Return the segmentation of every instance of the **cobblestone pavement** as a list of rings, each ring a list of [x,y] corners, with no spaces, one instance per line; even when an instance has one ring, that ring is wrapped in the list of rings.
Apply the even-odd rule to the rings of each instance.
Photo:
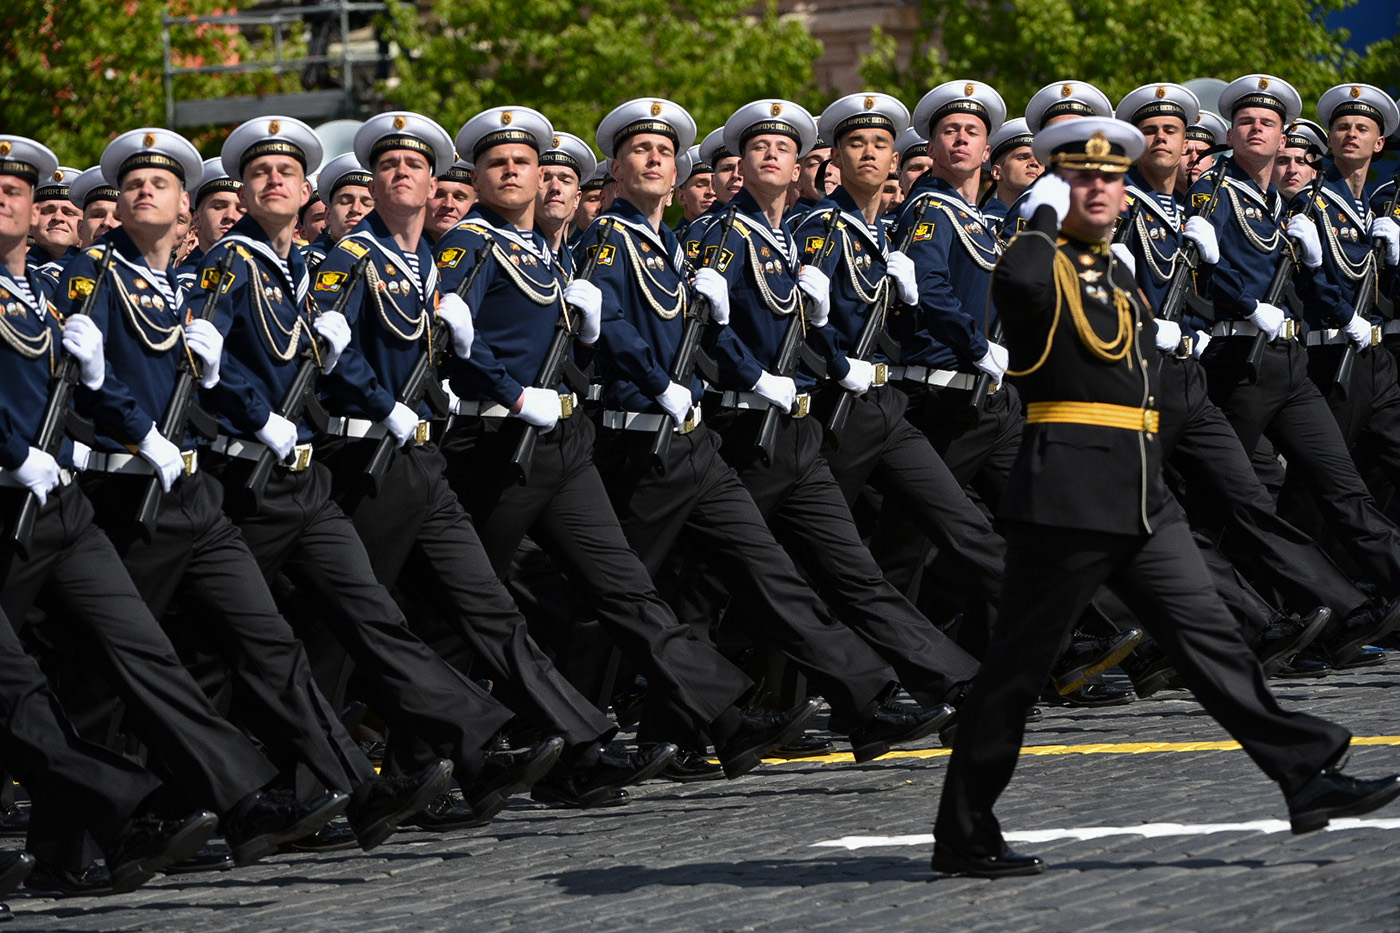
[[[1285,819],[1282,797],[1238,749],[1124,751],[1110,746],[1128,743],[1221,743],[1225,733],[1184,693],[1169,693],[1118,708],[1093,711],[1051,709],[1027,730],[1027,747],[1099,745],[1094,753],[1026,754],[998,812],[1007,832],[1180,823],[1182,834],[1063,838],[1017,846],[1047,858],[1052,870],[1036,878],[1003,880],[937,879],[928,871],[930,825],[947,759],[935,744],[861,766],[839,761],[774,763],[737,782],[685,786],[655,781],[637,789],[628,807],[582,813],[547,809],[520,798],[488,828],[444,836],[403,832],[372,853],[278,856],[237,872],[162,878],[123,898],[58,900],[11,895],[16,929],[59,930],[605,930],[747,931],[752,930],[1172,930],[1400,930],[1400,805],[1371,815],[1360,827],[1302,836],[1244,830],[1203,833],[1199,825]],[[1383,737],[1353,750],[1350,769],[1368,776],[1400,770],[1400,658],[1383,665],[1311,681],[1273,681],[1284,703],[1340,720],[1359,737]],[[922,836],[859,848],[817,846],[846,837]]]

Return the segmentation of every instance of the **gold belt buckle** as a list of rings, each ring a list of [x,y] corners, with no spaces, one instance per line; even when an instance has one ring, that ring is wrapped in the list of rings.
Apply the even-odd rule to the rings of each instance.
[[[574,409],[573,394],[561,394],[559,395],[561,410],[561,419],[567,419],[572,416]]]
[[[1297,334],[1297,325],[1295,320],[1291,318],[1287,318],[1284,323],[1283,329],[1280,333],[1281,337],[1286,340],[1292,340]]]
[[[413,438],[415,445],[423,445],[427,443],[429,439],[429,422],[425,421],[419,421],[415,426]]]
[[[1382,341],[1382,329],[1380,325],[1372,325],[1371,330],[1371,337],[1370,346],[1374,347],[1380,345]]]
[[[875,363],[875,374],[872,383],[873,386],[882,386],[888,383],[888,363]]]
[[[684,422],[679,426],[679,434],[687,434],[692,432],[697,425],[696,407],[692,406],[688,413]]]
[[[1193,352],[1194,340],[1193,336],[1183,335],[1182,339],[1175,352],[1175,356],[1179,359],[1184,359],[1191,356]]]
[[[810,396],[806,394],[801,394],[796,397],[796,406],[792,417],[798,419],[806,417],[809,412]]]
[[[294,449],[294,457],[292,465],[290,467],[291,471],[296,472],[304,471],[308,468],[312,458],[313,448],[311,444],[298,444]]]
[[[198,468],[198,457],[196,449],[188,451],[181,451],[181,456],[184,466],[184,471],[187,475],[194,474]]]

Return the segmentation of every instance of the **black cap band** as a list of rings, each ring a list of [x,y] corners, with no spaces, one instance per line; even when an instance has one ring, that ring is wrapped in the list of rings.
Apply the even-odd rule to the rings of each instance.
[[[989,156],[989,162],[994,163],[1006,154],[1014,149],[1033,145],[1034,135],[1029,133],[1012,135],[998,144],[996,148],[992,149]]]
[[[662,135],[670,139],[674,145],[679,146],[679,137],[674,127],[668,122],[655,119],[637,120],[623,127],[613,137],[613,148],[614,154],[619,150],[623,141],[630,136],[645,133]]]
[[[39,202],[51,200],[68,200],[71,187],[67,184],[53,182],[36,187],[34,195],[34,201]]]
[[[834,140],[839,141],[844,134],[861,129],[880,129],[895,134],[894,123],[886,116],[876,112],[867,111],[859,113],[847,118],[836,125],[832,133]],[[819,139],[814,148],[831,148]]]
[[[1131,122],[1137,124],[1145,120],[1157,117],[1175,117],[1181,119],[1184,124],[1187,120],[1185,109],[1179,103],[1169,100],[1153,100],[1138,109],[1132,116]]]
[[[248,147],[242,154],[239,162],[240,174],[249,163],[258,158],[271,155],[286,155],[300,163],[304,171],[307,169],[307,160],[305,152],[298,146],[288,140],[275,138],[262,140]]]
[[[534,134],[522,129],[510,128],[503,128],[486,134],[473,145],[473,161],[477,160],[481,153],[494,146],[513,143],[527,145],[534,149],[537,153],[541,152],[541,144]]]
[[[1255,92],[1241,96],[1233,104],[1231,110],[1232,118],[1239,110],[1250,107],[1258,107],[1275,111],[1283,118],[1287,119],[1287,107],[1281,99],[1274,95],[1262,92]]]
[[[952,114],[970,114],[981,119],[990,131],[991,125],[991,118],[985,107],[975,99],[967,98],[959,98],[945,104],[939,108],[930,116],[928,130],[931,136],[934,128],[941,119]]]
[[[338,190],[347,186],[369,187],[372,177],[370,173],[362,171],[351,171],[343,174],[337,179],[326,194],[326,199],[333,197]]]
[[[455,182],[465,184],[472,184],[472,178],[470,170],[462,166],[455,164],[441,175],[437,176],[439,181]]]
[[[703,161],[697,160],[692,163],[691,170],[687,176],[686,181],[691,179],[700,174],[713,173],[714,169],[711,165]]]
[[[12,159],[0,159],[0,175],[9,175],[19,177],[33,185],[37,185],[38,177],[38,168],[30,163]]]
[[[119,191],[114,187],[103,185],[98,185],[90,190],[85,196],[83,204],[83,209],[85,210],[94,203],[98,201],[105,201],[116,202],[119,198]]]
[[[1041,126],[1044,127],[1052,119],[1056,117],[1069,114],[1081,116],[1095,116],[1096,112],[1089,104],[1074,98],[1059,100],[1047,107],[1041,117]]]
[[[1375,122],[1378,127],[1384,128],[1384,118],[1379,108],[1360,100],[1347,100],[1335,107],[1330,117],[1329,126],[1342,116],[1361,116],[1369,118]]]
[[[206,197],[219,192],[236,193],[241,187],[241,182],[228,177],[220,177],[200,185],[195,198],[196,207]]]
[[[541,166],[548,165],[561,166],[571,168],[577,174],[581,175],[581,165],[576,159],[563,150],[557,149],[551,149],[541,154],[539,161]]]
[[[1185,134],[1186,139],[1210,144],[1214,146],[1214,136],[1209,129],[1199,124],[1195,124],[1187,127]]]
[[[747,127],[740,135],[740,145],[742,150],[749,141],[761,135],[780,135],[791,139],[801,145],[801,138],[796,128],[784,121],[778,120],[762,120]]]
[[[117,174],[118,181],[131,171],[143,168],[154,168],[167,170],[173,173],[183,184],[186,178],[183,164],[179,160],[159,152],[149,150],[136,153],[122,162]]]
[[[430,166],[435,165],[436,151],[431,144],[417,137],[404,134],[392,134],[382,137],[374,142],[370,149],[369,158],[369,163],[372,167],[379,157],[386,152],[396,150],[407,150],[417,152],[426,156]]]

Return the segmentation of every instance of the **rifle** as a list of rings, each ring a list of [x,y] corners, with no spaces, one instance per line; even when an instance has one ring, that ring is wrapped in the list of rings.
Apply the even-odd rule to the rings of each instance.
[[[868,363],[873,356],[885,328],[885,323],[895,290],[894,284],[887,279],[885,292],[871,308],[863,324],[852,354],[856,358]],[[840,439],[854,401],[854,394],[843,390],[836,398],[825,429],[834,450],[840,448]],[[908,249],[929,205],[928,199],[924,199],[915,207],[912,222],[905,228],[898,249],[902,252]]]
[[[1280,257],[1263,302],[1280,308],[1297,266],[1291,244],[1285,243],[1289,247]],[[1252,385],[1257,383],[1264,350],[1269,341],[1264,332],[1256,334],[1245,361],[1245,373],[1247,382]],[[1315,161],[1313,166],[1317,173],[1309,189],[1309,195],[1302,216],[1311,219],[1320,188],[1325,176]],[[1286,239],[1286,232],[1280,231]]]
[[[1384,264],[1385,240],[1374,237],[1371,248],[1371,262],[1368,274],[1364,275],[1354,295],[1353,303],[1355,314],[1365,316],[1375,299],[1377,279]],[[1350,389],[1356,353],[1356,348],[1348,338],[1333,378],[1333,386],[1339,393],[1344,400]]]
[[[696,357],[703,332],[711,317],[709,302],[699,302],[686,323],[670,372],[672,380],[688,389],[694,374]],[[650,462],[659,475],[664,475],[671,441],[674,431],[674,419],[664,411],[650,450]],[[701,268],[709,268],[721,261],[725,246],[735,221],[738,205],[731,205],[725,212],[722,220],[719,241],[714,251],[703,258]]]
[[[61,354],[53,372],[49,398],[32,446],[57,458],[64,436],[64,427],[70,417],[72,392],[79,379],[80,363],[70,354]],[[10,537],[20,556],[27,561],[35,523],[40,509],[37,494],[26,490]],[[112,245],[108,243],[97,262],[93,287],[74,313],[82,315],[90,315],[100,291],[106,280],[115,255]]]
[[[1192,285],[1191,273],[1198,267],[1200,258],[1199,246],[1193,240],[1187,240],[1180,248],[1181,260],[1174,270],[1159,307],[1160,317],[1167,320],[1179,321],[1182,307],[1185,303]],[[1223,164],[1217,172],[1208,202],[1197,216],[1207,217],[1215,210],[1225,175]],[[1229,147],[1221,145],[1208,150],[1201,156],[1212,155]]]
[[[181,361],[171,397],[159,428],[160,434],[178,444],[185,433],[190,420],[192,402],[199,374],[188,351]],[[136,519],[142,538],[147,542],[151,541],[156,527],[159,503],[163,490],[159,476],[151,476],[139,505]],[[228,248],[217,266],[217,276],[212,287],[205,296],[197,319],[211,321],[216,310],[221,287],[231,275],[236,252]]]
[[[561,301],[562,310],[551,342],[536,381],[537,387],[548,388],[557,386],[561,380],[572,344],[577,334],[566,304]],[[525,424],[512,457],[512,463],[515,469],[517,482],[521,485],[528,483],[535,448],[540,429],[535,425]],[[591,263],[578,277],[586,281],[591,280],[612,237],[615,227],[613,221],[603,220],[603,230]]]
[[[774,369],[774,375],[791,378],[795,373],[800,359],[800,351],[804,341],[806,324],[806,300],[799,290],[798,303],[779,349]],[[765,408],[763,421],[758,434],[755,446],[765,466],[771,466],[776,434],[782,412],[770,404]],[[833,240],[839,219],[839,211],[832,209],[828,218],[822,247],[817,257],[818,265],[825,260],[834,245]]]
[[[278,408],[277,414],[296,425],[302,420],[303,414],[310,412],[318,420],[328,420],[314,393],[315,382],[322,370],[324,357],[328,350],[328,341],[312,332],[312,350],[301,363]],[[260,455],[243,486],[245,493],[250,496],[253,512],[259,512],[263,491],[278,460],[277,454],[268,447]],[[366,271],[370,259],[367,253],[356,261],[331,311],[343,313],[351,294]]]
[[[436,379],[434,365],[447,350],[451,328],[439,324],[414,364],[400,392],[399,401],[415,412],[425,397],[438,414],[446,415],[447,399]],[[380,439],[364,470],[364,474],[373,495],[377,494],[393,453],[398,445],[395,437],[388,432]],[[478,249],[472,270],[459,284],[455,293],[462,298],[470,291],[492,247],[490,239]]]

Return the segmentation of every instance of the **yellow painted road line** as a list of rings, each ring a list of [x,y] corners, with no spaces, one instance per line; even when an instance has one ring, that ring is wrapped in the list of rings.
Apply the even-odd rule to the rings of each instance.
[[[1233,740],[1196,742],[1105,743],[1073,745],[1024,746],[1020,754],[1034,756],[1088,754],[1136,754],[1170,752],[1192,752],[1240,750],[1241,746]],[[827,755],[796,759],[764,759],[764,763],[771,765],[817,763],[851,763],[855,760],[850,753],[834,753]],[[899,758],[927,759],[950,756],[951,748],[895,750],[875,760],[891,760]],[[1400,745],[1400,736],[1352,737],[1352,746],[1378,745],[1393,746]]]

